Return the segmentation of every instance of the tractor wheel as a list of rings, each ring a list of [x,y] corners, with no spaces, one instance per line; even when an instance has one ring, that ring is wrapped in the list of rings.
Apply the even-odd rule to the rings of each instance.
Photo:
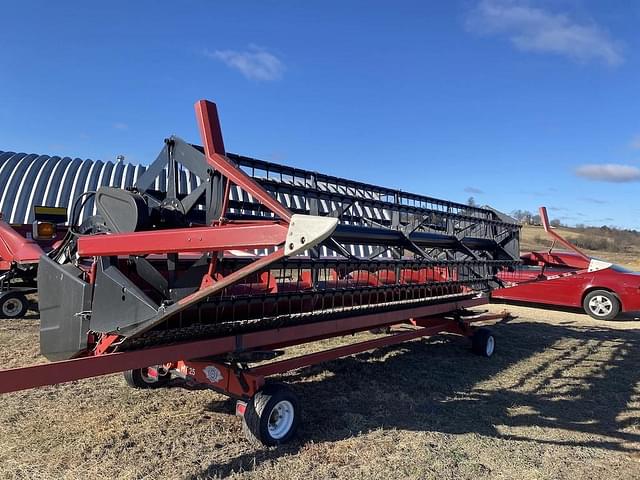
[[[28,309],[28,302],[26,297],[21,293],[9,291],[0,295],[0,317],[12,319],[23,317],[26,313]]]
[[[472,337],[472,349],[475,354],[486,357],[491,357],[495,350],[495,338],[490,330],[486,328],[480,328],[475,331]]]
[[[603,290],[594,290],[586,295],[583,301],[583,308],[588,315],[597,320],[612,320],[620,313],[621,307],[620,302],[616,296],[616,295],[609,291]]]
[[[149,375],[147,367],[140,369],[136,369],[123,372],[124,378],[127,384],[132,388],[145,389],[162,388],[170,381],[171,377],[170,373],[160,375],[156,378]]]
[[[298,426],[300,417],[299,401],[291,389],[284,384],[274,383],[265,385],[263,389],[255,394],[253,398],[248,402],[243,417],[243,431],[248,440],[257,445],[273,446],[287,442],[294,436]]]

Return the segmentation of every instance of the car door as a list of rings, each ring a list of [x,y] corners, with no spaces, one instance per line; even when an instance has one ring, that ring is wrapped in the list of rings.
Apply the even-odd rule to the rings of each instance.
[[[520,295],[524,294],[526,298],[521,298],[524,300],[539,303],[581,307],[582,293],[591,283],[593,278],[593,274],[585,271],[567,272],[556,272],[546,271],[544,279],[532,282],[521,287],[527,287]]]

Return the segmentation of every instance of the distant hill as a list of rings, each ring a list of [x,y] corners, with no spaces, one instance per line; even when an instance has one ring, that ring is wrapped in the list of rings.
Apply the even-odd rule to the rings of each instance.
[[[640,271],[640,232],[602,227],[592,227],[572,228],[563,226],[554,229],[561,235],[587,254],[610,262],[617,263],[632,269]],[[553,242],[541,226],[524,225],[521,232],[521,252],[548,249]],[[562,249],[559,244],[555,248]]]

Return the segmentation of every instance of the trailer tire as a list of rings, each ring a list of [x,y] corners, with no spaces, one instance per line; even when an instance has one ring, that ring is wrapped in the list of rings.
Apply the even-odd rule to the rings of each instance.
[[[28,301],[25,295],[21,293],[8,291],[0,295],[0,317],[10,319],[21,318],[27,313],[28,307]]]
[[[140,369],[136,369],[123,372],[123,375],[126,382],[130,387],[140,389],[152,389],[164,387],[170,381],[171,377],[169,373],[162,375],[158,375],[157,379],[150,377],[147,373],[147,368]]]
[[[583,309],[588,315],[597,320],[612,320],[620,313],[621,307],[618,297],[612,292],[605,290],[593,290],[584,297],[583,304]]]
[[[247,439],[256,446],[272,446],[287,443],[295,434],[300,420],[300,410],[298,398],[288,386],[280,383],[266,384],[263,389],[257,392],[247,404],[243,419],[243,431]]]
[[[495,338],[490,330],[486,328],[478,328],[474,333],[472,337],[472,349],[475,354],[489,358],[494,354],[495,348]]]

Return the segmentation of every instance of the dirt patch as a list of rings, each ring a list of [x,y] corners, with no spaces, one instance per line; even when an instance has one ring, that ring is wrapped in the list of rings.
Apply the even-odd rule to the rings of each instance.
[[[57,478],[188,479],[230,477],[237,478],[493,478],[640,478],[640,322],[597,322],[581,314],[509,307],[519,318],[494,327],[499,348],[492,360],[471,355],[466,339],[443,336],[370,352],[294,372],[279,378],[291,384],[303,403],[304,421],[296,441],[282,448],[256,449],[242,438],[240,420],[232,415],[233,403],[209,390],[186,390],[175,382],[171,388],[151,392],[128,389],[120,374],[0,396],[0,478]],[[38,321],[30,319],[0,322],[0,358],[5,366],[25,365],[44,361],[38,354]],[[327,347],[340,343],[335,339],[314,347]]]

